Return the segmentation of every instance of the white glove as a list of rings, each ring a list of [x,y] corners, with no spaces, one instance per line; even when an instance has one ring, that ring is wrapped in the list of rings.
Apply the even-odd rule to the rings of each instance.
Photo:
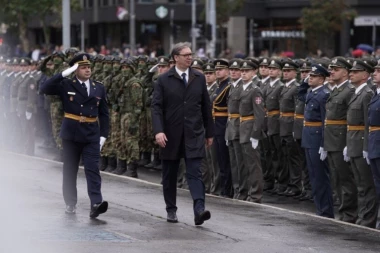
[[[350,161],[350,157],[347,156],[347,146],[346,146],[343,151],[344,161],[349,162]]]
[[[365,158],[367,162],[368,165],[370,165],[370,161],[368,157],[368,152],[367,151],[363,151],[363,158]]]
[[[104,144],[106,140],[106,138],[101,136],[100,139],[100,151],[101,151]]]
[[[73,73],[78,67],[78,64],[77,63],[75,64],[71,67],[67,69],[62,72],[62,77],[66,77]]]
[[[24,115],[26,115],[26,119],[29,120],[31,119],[32,115],[33,114],[29,112],[25,112],[27,113]]]
[[[228,146],[229,142],[230,141],[226,140],[226,146]]]
[[[157,64],[153,66],[149,71],[149,73],[157,72],[156,71],[157,69],[159,64]]]
[[[308,83],[309,77],[310,77],[310,73],[304,80],[305,83]]]
[[[257,139],[251,138],[250,139],[252,146],[253,149],[256,149],[258,146],[259,141]]]
[[[326,150],[325,152],[323,147],[320,147],[319,152],[320,156],[320,160],[324,161],[326,159],[327,155],[327,151]]]

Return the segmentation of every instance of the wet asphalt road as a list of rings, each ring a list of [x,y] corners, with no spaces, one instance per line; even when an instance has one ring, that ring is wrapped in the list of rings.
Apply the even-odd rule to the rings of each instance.
[[[69,216],[64,213],[64,205],[61,194],[61,164],[8,153],[0,151],[1,170],[0,185],[1,203],[0,214],[1,223],[0,242],[0,252],[56,253],[77,252],[83,253],[92,252],[247,252],[379,252],[380,244],[380,233],[369,229],[349,225],[299,212],[294,212],[262,205],[254,204],[208,196],[206,200],[208,209],[212,212],[212,218],[200,227],[194,227],[191,196],[188,192],[181,189],[178,193],[178,224],[167,223],[161,187],[156,184],[111,175],[103,174],[103,193],[105,200],[109,201],[110,207],[107,213],[94,220],[89,219],[89,202],[86,192],[86,184],[82,169],[79,173],[78,180],[79,203],[76,215]]]

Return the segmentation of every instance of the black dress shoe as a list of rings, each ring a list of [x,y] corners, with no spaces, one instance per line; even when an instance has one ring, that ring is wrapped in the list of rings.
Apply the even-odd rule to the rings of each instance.
[[[204,210],[206,211],[203,211],[197,215],[196,215],[194,220],[195,224],[195,225],[199,226],[197,225],[202,225],[204,222],[205,221],[210,219],[211,218],[211,214],[208,210]]]
[[[172,223],[178,223],[178,219],[177,216],[175,212],[168,212],[167,215],[167,222]]]
[[[298,195],[293,196],[294,199],[299,199],[307,194],[305,193],[307,192],[303,191]]]
[[[277,193],[279,196],[286,196],[286,195],[290,190],[290,188],[287,188],[283,190],[279,189]]]
[[[90,218],[95,218],[99,216],[101,214],[106,212],[108,208],[108,202],[106,201],[104,201],[98,204],[93,205],[91,208],[90,214]]]
[[[68,214],[75,214],[76,212],[76,206],[74,205],[67,205],[66,208],[65,213]]]
[[[295,190],[291,189],[293,190],[288,191],[285,196],[290,197],[292,197],[297,196],[301,194],[301,191],[299,190]]]
[[[311,196],[312,195],[306,194],[302,197],[298,199],[300,200],[298,201],[303,201],[310,200]]]

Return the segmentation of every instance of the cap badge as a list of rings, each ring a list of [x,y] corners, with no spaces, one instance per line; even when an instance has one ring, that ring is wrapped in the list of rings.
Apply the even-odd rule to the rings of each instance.
[[[210,65],[209,65],[205,68],[207,69],[211,69]]]
[[[286,62],[285,67],[289,67],[289,64],[287,63]]]
[[[198,63],[199,62],[195,61],[194,60],[193,65],[198,65]]]
[[[356,66],[357,62],[355,60],[353,63],[353,66]]]
[[[243,65],[243,67],[246,67],[247,66],[247,62],[244,62]]]
[[[164,62],[164,58],[161,58],[160,62],[163,63]]]
[[[233,64],[233,66],[237,66],[237,63],[236,60]]]
[[[85,61],[87,60],[87,56],[85,54],[83,57],[84,62]]]
[[[378,61],[378,65],[380,65],[380,58]]]
[[[275,61],[273,60],[272,59],[271,64],[275,64]]]
[[[220,65],[220,62],[217,62],[217,65]]]
[[[303,67],[306,68],[307,66],[306,62],[305,64],[304,62]]]
[[[25,63],[25,60],[23,59],[22,58],[21,63]]]
[[[336,58],[332,60],[332,63],[335,64],[337,63],[337,58]]]
[[[267,63],[267,59],[265,59],[264,58],[263,63]]]
[[[312,67],[312,70],[313,72],[317,70],[317,67]]]

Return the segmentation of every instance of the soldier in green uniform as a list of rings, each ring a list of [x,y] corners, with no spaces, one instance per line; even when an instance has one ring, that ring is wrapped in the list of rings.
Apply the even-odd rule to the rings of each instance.
[[[331,69],[331,80],[334,84],[333,89],[326,103],[326,115],[324,131],[324,150],[327,152],[333,191],[335,191],[340,201],[340,205],[338,211],[340,220],[351,223],[355,222],[357,215],[357,192],[354,180],[354,175],[350,167],[348,162],[344,160],[342,153],[346,145],[347,125],[347,112],[349,103],[355,91],[354,87],[348,83],[350,65],[344,57],[337,57],[332,60],[330,65]]]
[[[228,118],[226,130],[225,134],[226,144],[228,146],[231,168],[231,175],[233,191],[233,198],[238,199],[245,200],[248,196],[247,174],[248,174],[243,162],[243,155],[239,139],[240,115],[239,116],[240,93],[242,88],[242,84],[240,67],[241,59],[233,59],[229,61],[229,69],[231,81],[230,82],[231,87],[229,91],[227,103],[228,111]]]
[[[299,83],[296,80],[298,68],[298,64],[289,59],[283,59],[283,79],[285,83],[284,87],[281,92],[280,99],[280,120],[279,118],[280,128],[281,145],[283,156],[283,169],[278,177],[283,179],[285,184],[287,180],[287,189],[282,193],[278,193],[291,197],[301,194],[302,186],[302,178],[301,157],[298,151],[296,142],[293,135],[294,115],[298,92]]]
[[[377,198],[375,186],[368,156],[368,136],[369,132],[368,115],[368,106],[374,93],[371,88],[368,87],[367,82],[370,75],[374,70],[371,65],[362,60],[356,60],[353,63],[349,73],[351,84],[355,86],[355,93],[351,98],[348,105],[347,116],[347,147],[345,151],[343,151],[343,155],[349,157],[352,170],[353,171],[358,194],[358,216],[355,223],[359,225],[375,228],[378,214],[378,210],[379,204]]]
[[[244,171],[239,172],[239,176],[243,177],[246,182],[247,188],[248,192],[243,191],[243,194],[247,194],[246,200],[257,203],[261,203],[263,191],[263,178],[259,148],[259,141],[262,137],[262,129],[265,122],[265,117],[264,102],[261,90],[256,84],[260,82],[257,73],[258,66],[255,62],[248,60],[244,60],[241,64],[242,84],[241,88],[239,108],[240,122],[240,141],[244,166],[243,165]]]
[[[203,68],[204,62],[200,59],[194,59],[192,62],[191,66],[194,70],[195,69],[200,72],[203,73]]]
[[[277,186],[268,192],[276,194],[276,193],[280,193],[285,191],[287,187],[287,175],[283,171],[283,165],[281,164],[282,158],[281,142],[280,133],[279,121],[280,113],[280,98],[281,94],[284,84],[280,81],[280,77],[281,71],[282,66],[280,61],[276,59],[271,59],[269,67],[269,73],[270,79],[266,89],[263,89],[263,95],[265,100],[265,104],[267,112],[267,133],[270,145],[271,162],[270,166],[267,164],[267,176],[266,183],[273,187],[277,177]]]
[[[101,79],[103,71],[103,64],[105,57],[106,56],[100,55],[96,55],[94,58],[93,63],[94,61],[94,66],[92,74],[93,80],[96,80],[102,82],[104,81]]]
[[[118,142],[117,155],[121,166],[116,170],[115,174],[121,174],[126,173],[125,175],[136,178],[138,177],[137,170],[137,162],[139,159],[139,119],[141,115],[143,104],[142,98],[143,90],[140,79],[133,77],[133,72],[134,70],[132,64],[126,60],[122,60],[122,84],[120,94],[118,98],[120,111],[120,142]]]

